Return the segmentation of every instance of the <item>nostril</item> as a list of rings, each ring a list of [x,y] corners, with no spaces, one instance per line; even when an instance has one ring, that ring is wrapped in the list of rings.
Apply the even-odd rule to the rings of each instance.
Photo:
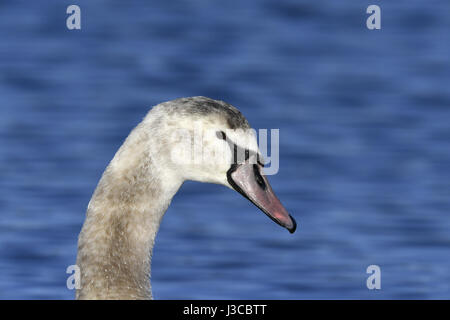
[[[255,179],[258,185],[264,190],[266,189],[266,185],[265,182],[260,173],[257,165],[255,163],[253,166],[254,176],[255,174]]]

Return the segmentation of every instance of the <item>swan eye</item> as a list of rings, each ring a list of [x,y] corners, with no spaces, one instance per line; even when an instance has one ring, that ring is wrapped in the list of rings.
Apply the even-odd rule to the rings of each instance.
[[[225,132],[221,131],[217,131],[219,132],[216,132],[217,137],[222,140],[226,140],[226,136]]]

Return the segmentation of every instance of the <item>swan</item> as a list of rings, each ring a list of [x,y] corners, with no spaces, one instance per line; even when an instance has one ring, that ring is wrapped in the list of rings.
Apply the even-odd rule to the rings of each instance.
[[[105,170],[88,205],[85,220],[78,239],[77,265],[80,271],[80,288],[76,290],[76,299],[152,299],[150,272],[152,251],[160,222],[172,199],[184,181],[189,180],[220,184],[237,191],[258,207],[273,220],[293,233],[296,228],[296,222],[288,213],[274,193],[263,171],[263,160],[258,148],[254,131],[250,130],[250,125],[238,109],[227,103],[204,97],[188,97],[161,103],[151,108],[140,124],[132,130]],[[198,145],[214,150],[222,150],[222,157],[204,157],[200,160],[194,159]],[[194,141],[196,132],[202,137],[200,145]]]

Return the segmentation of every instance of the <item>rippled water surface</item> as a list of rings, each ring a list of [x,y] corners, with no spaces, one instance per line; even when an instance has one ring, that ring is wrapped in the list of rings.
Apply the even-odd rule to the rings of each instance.
[[[82,31],[68,31],[65,26],[66,2],[4,0],[0,1],[0,299],[72,299],[74,293],[66,288],[66,267],[75,263],[77,237],[84,219],[86,206],[101,174],[123,140],[153,104],[183,96],[205,95],[237,105],[255,128],[280,128],[280,172],[271,178],[272,186],[300,226],[293,236],[272,222],[242,197],[224,187],[188,182],[174,198],[159,231],[153,259],[153,293],[158,299],[309,299],[450,298],[450,181],[450,40],[450,1],[376,1],[382,7],[382,30],[370,32],[365,26],[367,1],[308,1],[304,0],[222,1],[191,0],[181,1],[75,1],[82,9]],[[366,267],[374,263],[382,267],[382,290],[370,292],[366,287]]]

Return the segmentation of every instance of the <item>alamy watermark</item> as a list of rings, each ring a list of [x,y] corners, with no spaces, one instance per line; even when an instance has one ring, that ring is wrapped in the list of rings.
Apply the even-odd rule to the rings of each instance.
[[[72,4],[67,7],[66,13],[70,15],[66,20],[66,25],[69,30],[81,30],[81,8],[77,5]],[[366,10],[366,13],[371,15],[366,19],[366,25],[369,30],[381,30],[381,10],[380,6],[376,5],[369,5]]]
[[[263,170],[265,175],[275,175],[279,169],[279,129],[259,129],[258,132],[254,129],[240,129],[230,130],[204,129],[202,124],[194,124],[188,129],[178,129],[173,131],[169,140],[172,146],[170,155],[172,163],[179,165],[223,165],[240,164],[244,163],[259,164],[264,166]]]
[[[66,19],[66,25],[69,30],[73,30],[75,29],[77,30],[81,29],[81,10],[79,6],[77,5],[71,5],[67,7],[66,12],[66,13],[71,15]]]
[[[371,265],[366,268],[366,273],[371,275],[366,279],[366,285],[369,290],[375,290],[373,289],[380,290],[381,288],[381,268],[377,265]],[[66,287],[70,290],[77,289],[81,288],[80,278],[81,274],[80,269],[77,265],[69,265],[66,270],[66,273],[71,275],[66,279]]]
[[[367,7],[366,13],[371,15],[366,19],[366,25],[369,30],[374,30],[374,29],[378,30],[381,29],[381,10],[379,6],[377,5],[371,5]]]
[[[80,268],[76,265],[69,265],[66,270],[66,274],[72,274],[67,278],[66,285],[69,290],[77,289],[81,289],[80,278],[81,273],[80,272]]]
[[[377,265],[371,265],[367,267],[366,272],[368,274],[372,274],[367,278],[366,283],[366,285],[369,290],[373,290],[375,289],[380,290],[381,288],[381,268]]]

